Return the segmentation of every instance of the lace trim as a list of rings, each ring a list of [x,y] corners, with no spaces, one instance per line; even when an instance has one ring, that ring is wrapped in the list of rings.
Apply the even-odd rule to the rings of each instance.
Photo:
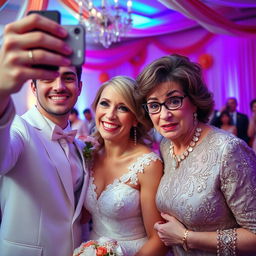
[[[92,169],[91,171],[90,176],[90,181],[89,186],[91,186],[94,199],[97,201],[103,194],[111,188],[116,186],[118,184],[124,184],[128,182],[130,180],[129,184],[137,185],[138,179],[137,175],[138,173],[142,173],[144,172],[144,168],[145,166],[149,166],[151,161],[154,161],[159,160],[162,162],[161,158],[155,153],[154,152],[150,152],[150,153],[143,154],[142,156],[137,158],[137,160],[128,167],[128,172],[124,174],[119,178],[117,178],[111,183],[106,186],[99,196],[98,196],[96,192],[96,188],[97,188],[94,182],[94,178]]]
[[[127,183],[129,180],[129,184],[136,185],[137,185],[138,181],[137,173],[142,173],[144,172],[144,168],[145,166],[149,166],[151,161],[155,161],[158,160],[162,161],[160,157],[156,154],[154,152],[150,152],[150,153],[145,154],[140,157],[138,157],[136,162],[132,163],[128,168],[129,172],[124,174],[120,179],[119,179],[121,183]]]

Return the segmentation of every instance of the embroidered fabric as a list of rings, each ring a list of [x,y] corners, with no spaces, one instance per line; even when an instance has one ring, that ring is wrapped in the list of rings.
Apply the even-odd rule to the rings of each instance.
[[[234,229],[221,230],[217,230],[217,256],[225,255],[226,256],[236,256],[236,245],[237,235],[235,227]]]
[[[159,210],[175,217],[183,223],[188,230],[197,231],[213,231],[231,229],[239,227],[245,228],[256,234],[256,158],[254,152],[241,140],[231,134],[216,128],[211,128],[213,129],[194,149],[184,161],[182,161],[176,170],[172,165],[172,159],[169,153],[170,142],[166,139],[161,145],[161,152],[164,162],[164,174],[161,180],[156,197],[156,203]],[[207,252],[196,250],[185,252],[181,246],[173,246],[175,256],[180,255],[193,255],[203,256],[216,255],[216,253]]]
[[[136,253],[148,239],[146,233],[143,223],[140,202],[140,191],[128,185],[131,184],[137,185],[138,181],[137,173],[143,173],[145,166],[149,165],[153,161],[160,160],[160,156],[152,152],[151,153],[145,154],[138,158],[134,163],[130,165],[127,172],[120,179],[115,179],[113,183],[108,185],[97,199],[96,188],[94,181],[93,173],[91,173],[87,195],[85,201],[85,206],[92,216],[93,226],[89,239],[98,239],[103,236],[114,239],[116,239],[124,251],[126,256],[134,256]]]

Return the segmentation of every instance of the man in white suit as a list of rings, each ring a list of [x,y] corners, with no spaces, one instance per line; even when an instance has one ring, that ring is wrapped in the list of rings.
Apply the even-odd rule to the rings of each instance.
[[[76,102],[81,90],[81,68],[71,67],[68,57],[71,51],[62,39],[68,34],[57,24],[43,17],[36,15],[31,15],[9,25],[5,28],[4,41],[0,53],[0,208],[0,256],[71,256],[73,251],[81,242],[81,231],[80,216],[88,181],[88,175],[86,171],[81,151],[77,142],[73,142],[68,120],[69,113]],[[36,105],[21,117],[15,115],[15,109],[11,98],[11,94],[18,91],[29,78],[35,81],[30,85],[37,100]],[[58,72],[33,67],[34,64],[40,64],[61,66]],[[62,132],[70,132],[64,136]],[[61,141],[65,144],[67,151]]]

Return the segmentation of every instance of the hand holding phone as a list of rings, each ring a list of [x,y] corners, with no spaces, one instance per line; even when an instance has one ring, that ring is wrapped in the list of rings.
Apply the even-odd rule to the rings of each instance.
[[[83,26],[81,25],[64,25],[63,27],[67,30],[68,34],[68,36],[63,40],[72,48],[73,52],[70,56],[71,64],[73,66],[79,66],[83,65],[85,58],[84,59],[85,47],[85,30]],[[58,23],[60,23],[61,17],[60,18],[60,13],[57,11],[44,10],[42,11],[31,11],[27,14],[29,15],[34,13],[39,14],[52,20]],[[49,65],[35,65],[32,67],[39,68],[53,70],[58,70],[58,67]]]

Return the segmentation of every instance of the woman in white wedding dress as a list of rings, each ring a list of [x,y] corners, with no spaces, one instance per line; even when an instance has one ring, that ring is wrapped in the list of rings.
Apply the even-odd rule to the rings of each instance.
[[[166,249],[153,227],[155,222],[162,220],[156,207],[155,202],[156,191],[162,175],[163,166],[159,156],[151,151],[144,142],[147,132],[150,128],[135,100],[133,96],[135,81],[129,77],[121,76],[117,76],[104,84],[99,90],[93,103],[97,132],[96,136],[100,142],[101,146],[95,155],[91,170],[88,190],[85,202],[85,207],[92,217],[93,228],[90,234],[89,240],[96,240],[102,237],[106,237],[117,240],[119,244],[122,248],[125,256],[146,256],[165,255]]]

